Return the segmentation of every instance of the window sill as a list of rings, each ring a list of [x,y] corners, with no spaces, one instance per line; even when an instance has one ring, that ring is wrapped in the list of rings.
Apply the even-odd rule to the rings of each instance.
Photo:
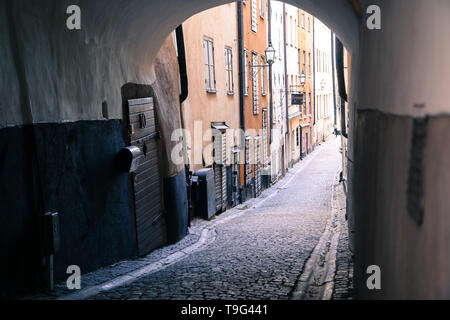
[[[207,89],[206,92],[211,94],[215,94],[218,92],[216,90],[212,89]]]
[[[234,96],[235,92],[234,94],[234,91],[228,91],[227,94],[229,96]]]

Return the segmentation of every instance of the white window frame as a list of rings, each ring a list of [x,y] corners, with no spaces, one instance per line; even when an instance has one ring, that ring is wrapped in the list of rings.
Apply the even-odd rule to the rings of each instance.
[[[256,0],[251,0],[251,30],[256,33],[257,33],[258,26],[257,13],[257,4]]]
[[[258,60],[259,55],[255,52],[252,52],[252,68],[251,66],[252,72],[252,85],[253,105],[253,111],[254,115],[258,115],[259,113],[259,80],[257,72],[258,72],[258,68],[254,67],[258,65]]]
[[[203,41],[204,56],[205,74],[205,79],[206,91],[210,93],[216,93],[215,65],[214,52],[214,43],[213,39],[204,36]]]
[[[263,20],[265,17],[265,6],[266,0],[260,0],[260,16]]]
[[[232,48],[230,47],[225,47],[225,59],[226,79],[227,93],[231,95],[235,94],[234,93],[234,82],[233,61],[233,55]]]
[[[249,71],[248,56],[248,50],[246,49],[244,49],[244,95],[247,96],[249,95],[249,76],[248,69]]]
[[[266,90],[267,92],[266,83],[267,82],[266,75],[266,64],[265,57],[263,54],[261,57],[261,66],[262,64],[261,71],[261,92],[262,96],[266,96]]]

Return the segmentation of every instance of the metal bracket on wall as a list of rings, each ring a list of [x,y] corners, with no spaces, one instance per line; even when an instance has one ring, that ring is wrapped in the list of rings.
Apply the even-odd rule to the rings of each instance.
[[[409,167],[407,197],[407,208],[410,215],[419,226],[423,224],[424,214],[424,159],[426,142],[428,118],[416,118],[413,122],[412,142],[411,146]]]

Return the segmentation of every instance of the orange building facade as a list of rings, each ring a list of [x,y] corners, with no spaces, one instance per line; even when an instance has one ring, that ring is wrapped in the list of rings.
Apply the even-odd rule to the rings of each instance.
[[[233,162],[235,157],[233,153],[240,141],[236,135],[240,127],[239,99],[238,27],[236,21],[237,3],[230,3],[200,13],[192,17],[183,23],[186,57],[186,64],[189,81],[189,95],[182,105],[182,115],[183,127],[186,131],[185,136],[187,155],[185,160],[190,167],[190,171],[195,172],[204,168],[212,168],[214,173],[217,213],[224,212],[227,208],[237,205],[239,197],[236,193],[239,189],[239,183],[230,172],[235,171]],[[236,192],[230,192],[231,188]]]
[[[286,94],[288,109],[288,116],[289,130],[287,136],[287,144],[288,148],[287,157],[287,166],[291,167],[309,153],[313,150],[314,118],[314,95],[313,46],[314,36],[313,24],[314,20],[313,16],[306,12],[290,5],[285,5],[286,34],[286,81],[287,87]],[[292,99],[294,95],[303,97],[301,101],[294,102]]]
[[[304,103],[301,107],[299,119],[299,146],[300,158],[301,158],[313,151],[314,123],[314,79],[313,60],[314,32],[313,28],[314,24],[314,17],[308,13],[302,10],[298,10],[300,22],[298,36],[299,34],[299,58],[301,75],[305,75],[305,84],[300,79],[300,87],[301,91],[304,95]]]
[[[246,191],[246,197],[253,197],[259,195],[262,190],[264,177],[270,174],[270,170],[267,170],[270,160],[269,119],[269,92],[268,69],[267,63],[265,59],[265,51],[268,45],[267,35],[268,25],[268,0],[247,0],[242,2],[244,55],[244,66],[245,64],[243,90],[245,98],[245,145],[243,146],[243,159],[241,167],[241,185]]]

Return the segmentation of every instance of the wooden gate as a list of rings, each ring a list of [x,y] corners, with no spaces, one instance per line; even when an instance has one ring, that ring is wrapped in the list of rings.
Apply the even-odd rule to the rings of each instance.
[[[152,97],[142,99],[128,100],[128,123],[130,144],[138,147],[142,150],[143,154],[138,170],[132,174],[132,184],[134,196],[134,208],[138,248],[138,252],[140,256],[146,255],[155,249],[164,245],[166,241],[166,226],[161,204],[161,180],[159,168],[159,154],[158,150],[159,136]]]
[[[255,183],[255,196],[258,197],[261,193],[262,189],[261,168],[261,154],[260,150],[261,146],[261,139],[258,135],[255,139],[254,149],[255,153],[255,170],[254,168],[255,176],[254,175]]]
[[[240,173],[239,169],[240,165],[240,150],[238,147],[234,147],[232,151],[232,207],[234,207],[238,205],[240,200]]]
[[[227,183],[226,160],[227,162],[226,151],[227,148],[226,143],[226,132],[223,132],[219,135],[218,135],[214,141],[215,143],[215,150],[217,151],[214,167],[215,178],[216,200],[216,206],[217,212],[222,212],[226,211],[227,205]]]

